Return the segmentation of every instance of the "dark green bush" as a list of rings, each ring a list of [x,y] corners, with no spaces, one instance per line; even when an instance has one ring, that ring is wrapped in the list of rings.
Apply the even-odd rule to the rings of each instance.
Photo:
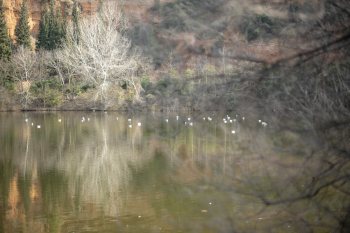
[[[61,104],[63,99],[62,94],[62,93],[58,91],[53,89],[50,89],[46,91],[42,97],[44,101],[45,105],[45,107],[52,107],[59,106],[59,104]]]
[[[34,83],[31,87],[31,91],[34,93],[38,93],[45,90],[46,89],[51,89],[62,90],[62,83],[57,80],[59,79],[53,78],[50,78],[46,79],[34,82]]]
[[[87,92],[89,89],[94,88],[94,87],[88,84],[85,84],[80,87],[81,92]]]
[[[14,81],[12,77],[7,75],[2,76],[1,74],[0,79],[0,85],[8,90],[14,90]]]
[[[147,90],[151,85],[151,84],[150,80],[148,76],[146,76],[142,78],[141,81],[141,85],[144,90]]]
[[[186,27],[185,23],[183,17],[182,19],[179,15],[172,13],[174,14],[171,14],[162,21],[161,26],[166,29],[175,29],[177,31],[184,31]]]
[[[273,34],[278,32],[279,27],[271,18],[266,15],[262,14],[264,15],[250,15],[244,16],[240,24],[239,25],[239,29],[245,36],[248,42],[253,41],[261,37],[266,37]]]
[[[1,61],[0,64],[0,85],[8,90],[14,90],[14,83],[15,83],[13,78],[14,76],[14,65],[9,62]]]
[[[62,83],[59,82],[58,79],[52,78],[47,78],[49,79],[40,80],[33,83],[30,90],[34,97],[34,101],[33,102],[35,107],[54,107],[59,105],[63,101],[62,88],[63,88]]]
[[[63,97],[62,93],[56,90],[52,89],[47,89],[44,91],[36,94],[34,99],[33,102],[34,107],[56,107],[60,105],[63,101]]]

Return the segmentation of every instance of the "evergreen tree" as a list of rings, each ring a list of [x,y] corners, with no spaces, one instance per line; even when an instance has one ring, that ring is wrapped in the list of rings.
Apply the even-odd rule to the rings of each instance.
[[[30,31],[28,19],[28,10],[27,5],[25,0],[23,0],[21,7],[19,20],[18,21],[16,25],[15,32],[17,46],[21,46],[21,45],[27,48],[29,48],[31,47],[30,36]]]
[[[55,11],[54,0],[50,0],[49,11],[45,10],[43,14],[42,19],[39,26],[39,33],[37,45],[37,49],[42,48],[48,50],[52,50],[60,47],[65,37],[66,29],[66,25],[65,20],[63,20],[62,14],[60,10]]]
[[[80,32],[79,19],[79,13],[78,4],[76,0],[74,2],[74,3],[72,11],[72,15],[73,29],[73,34],[76,42],[79,43]]]
[[[57,9],[56,14],[55,12],[54,17],[52,23],[50,33],[51,31],[51,47],[54,49],[60,47],[66,36],[65,33],[66,32],[65,27],[65,21],[63,18],[62,13],[60,9]]]
[[[11,47],[11,41],[8,34],[8,30],[6,24],[3,7],[3,2],[4,1],[0,0],[0,60],[9,60],[10,57],[12,52]]]
[[[50,50],[56,49],[55,48],[55,43],[57,35],[57,29],[56,24],[55,13],[54,0],[50,0],[49,10],[48,15],[48,34],[47,43],[48,47],[45,49]]]
[[[49,25],[49,17],[46,8],[42,14],[42,16],[39,25],[39,32],[37,41],[36,46],[36,48],[43,48],[45,49],[49,47],[48,44],[48,39]]]

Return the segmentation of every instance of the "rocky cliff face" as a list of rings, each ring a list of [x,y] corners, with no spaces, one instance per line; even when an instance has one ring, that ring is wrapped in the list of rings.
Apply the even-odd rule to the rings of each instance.
[[[22,0],[4,0],[3,3],[4,4],[5,16],[7,23],[7,25],[9,32],[10,35],[13,39],[15,27],[18,17],[21,4]],[[28,3],[31,12],[30,13],[29,23],[32,30],[37,30],[37,23],[34,21],[39,21],[40,19],[40,13],[41,9],[39,4],[40,0],[34,1],[35,0],[30,0]]]
[[[5,15],[7,21],[7,25],[11,38],[14,38],[14,32],[16,23],[18,19],[20,9],[22,0],[3,0]],[[45,0],[28,0],[28,7],[30,12],[29,17],[29,22],[33,38],[37,35],[40,21],[41,17],[41,13],[45,4]],[[97,10],[97,0],[78,0],[82,10],[83,14],[90,14]],[[63,11],[69,12],[73,4],[73,0],[56,0],[56,5],[61,7]]]
[[[18,19],[20,9],[22,0],[3,0],[4,7],[5,11],[5,15],[10,36],[14,39],[14,32],[16,23]],[[33,38],[37,35],[42,11],[45,4],[46,0],[27,0],[30,13],[29,22]],[[123,7],[128,14],[134,18],[143,18],[146,11],[148,7],[152,5],[154,0],[146,0],[142,1],[138,0],[130,0],[123,2]],[[80,7],[82,11],[83,15],[87,15],[92,14],[97,11],[98,5],[98,0],[78,0]],[[73,3],[73,0],[56,0],[56,5],[61,7],[63,12],[64,11],[70,14]]]

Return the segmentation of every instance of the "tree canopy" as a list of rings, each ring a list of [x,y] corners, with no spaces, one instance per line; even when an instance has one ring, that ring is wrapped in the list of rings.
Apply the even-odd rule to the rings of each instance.
[[[57,57],[64,67],[72,67],[77,75],[82,77],[85,81],[97,87],[97,91],[96,100],[99,96],[103,103],[106,99],[106,94],[111,85],[122,81],[131,84],[137,92],[137,84],[132,77],[141,64],[141,60],[139,54],[134,52],[131,48],[131,41],[122,33],[125,29],[124,19],[122,15],[111,2],[107,2],[101,8],[100,12],[90,18],[86,18],[81,21],[79,40],[77,37],[74,24],[69,28],[66,41],[63,45],[62,49],[57,52]]]
[[[61,12],[60,9],[55,10],[54,0],[50,1],[49,9],[45,9],[42,15],[42,18],[39,25],[39,33],[37,43],[37,49],[53,50],[58,48],[61,46],[66,34],[66,24]]]
[[[28,48],[30,48],[31,47],[30,30],[28,19],[28,9],[27,2],[25,1],[23,1],[21,7],[19,17],[19,19],[16,25],[15,31],[16,41],[16,45],[18,46],[22,46]]]
[[[79,22],[79,18],[80,14],[78,5],[77,1],[74,1],[72,12],[72,17],[73,29],[74,37],[75,37],[77,42],[79,42],[80,30]]]
[[[0,3],[0,60],[9,60],[10,57],[12,52],[11,47],[11,41],[8,34],[8,30],[6,24],[3,7],[3,1],[1,0]]]

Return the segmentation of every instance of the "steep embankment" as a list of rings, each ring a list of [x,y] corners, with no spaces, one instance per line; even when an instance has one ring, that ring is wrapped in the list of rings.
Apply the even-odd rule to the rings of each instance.
[[[243,98],[260,102],[265,99],[277,111],[277,107],[292,106],[284,103],[300,95],[307,95],[303,102],[319,99],[318,93],[312,93],[313,87],[321,83],[326,90],[329,85],[324,80],[323,76],[330,77],[334,69],[347,75],[349,28],[349,2],[345,0],[312,0],[308,1],[296,0],[276,0],[272,1],[256,0],[130,0],[122,1],[122,9],[130,21],[129,35],[134,45],[141,47],[144,54],[152,60],[157,72],[150,71],[142,81],[146,101],[164,106],[188,105],[190,109],[203,109],[193,105],[229,108]],[[13,32],[20,1],[4,0],[5,4],[10,32]],[[43,0],[30,0],[32,34],[35,35]],[[97,10],[97,1],[79,1],[84,16]],[[58,1],[64,11],[69,11],[72,1]],[[344,71],[338,67],[329,67],[332,63],[340,61],[344,61]],[[335,88],[325,92],[340,94],[345,93]],[[296,66],[283,67],[278,65],[290,63]],[[305,90],[298,87],[301,82]],[[275,103],[278,95],[281,100]],[[317,106],[313,102],[309,106]],[[331,105],[327,99],[326,104]]]
[[[237,65],[237,61],[246,61],[269,64],[274,63],[278,60],[295,52],[300,37],[297,31],[303,30],[304,26],[319,20],[325,13],[319,0],[305,2],[296,0],[287,2],[278,0],[270,2],[255,0],[244,1],[240,0],[175,0],[157,2],[149,9],[146,20],[135,22],[131,35],[135,44],[143,48],[147,55],[152,57],[157,68],[170,60],[181,61],[182,65],[194,67],[198,60],[209,60],[213,65],[221,66],[223,54],[227,58],[225,62],[233,66]],[[289,42],[293,39],[292,46],[286,45],[286,38]]]
[[[11,37],[14,38],[14,32],[16,24],[18,18],[22,0],[3,0],[4,7],[5,11],[5,15],[7,22],[7,26]],[[28,7],[30,12],[29,17],[29,23],[31,30],[31,35],[35,38],[38,32],[39,24],[41,17],[42,10],[45,5],[43,0],[28,0]],[[83,14],[89,14],[95,12],[97,8],[97,1],[78,0],[81,7]],[[69,13],[72,6],[73,2],[72,0],[56,0],[56,5],[61,7],[63,13],[64,12]]]
[[[284,1],[275,1],[269,3],[253,0],[244,1],[236,0],[209,0],[205,1],[199,0],[129,0],[120,2],[124,12],[132,23],[130,36],[135,44],[143,48],[146,54],[151,57],[157,67],[169,61],[170,54],[186,66],[195,63],[198,57],[205,56],[211,59],[213,63],[218,63],[223,54],[230,55],[227,57],[234,58],[229,63],[234,63],[234,60],[247,60],[257,62],[272,63],[291,50],[282,45],[283,41],[275,38],[277,34],[289,37],[295,33],[295,28],[290,25],[285,29],[286,23],[292,19],[299,18],[305,21],[316,20],[323,15],[324,9],[320,8],[319,0],[308,1],[308,12],[299,11],[295,13],[291,12],[293,1],[287,5]],[[10,36],[14,39],[14,32],[22,0],[4,0],[5,15]],[[36,38],[42,11],[45,4],[43,0],[28,0],[30,13],[29,21],[32,37]],[[93,14],[98,8],[98,0],[78,0],[83,15]],[[56,5],[61,7],[62,11],[69,17],[74,0],[56,0]]]
[[[148,9],[153,5],[154,0],[147,0],[143,1],[137,0],[129,0],[121,3],[122,8],[131,19],[133,21],[141,21],[147,18],[146,14]],[[10,35],[13,39],[14,35],[15,26],[19,16],[20,7],[23,0],[3,0],[4,7],[5,11],[5,15]],[[28,2],[30,14],[29,15],[29,22],[33,38],[37,36],[42,11],[45,4],[45,0],[27,0]],[[77,0],[79,4],[83,16],[92,14],[96,12],[98,8],[98,4],[99,0]],[[61,7],[63,13],[69,17],[73,4],[73,0],[56,0],[56,6]]]

